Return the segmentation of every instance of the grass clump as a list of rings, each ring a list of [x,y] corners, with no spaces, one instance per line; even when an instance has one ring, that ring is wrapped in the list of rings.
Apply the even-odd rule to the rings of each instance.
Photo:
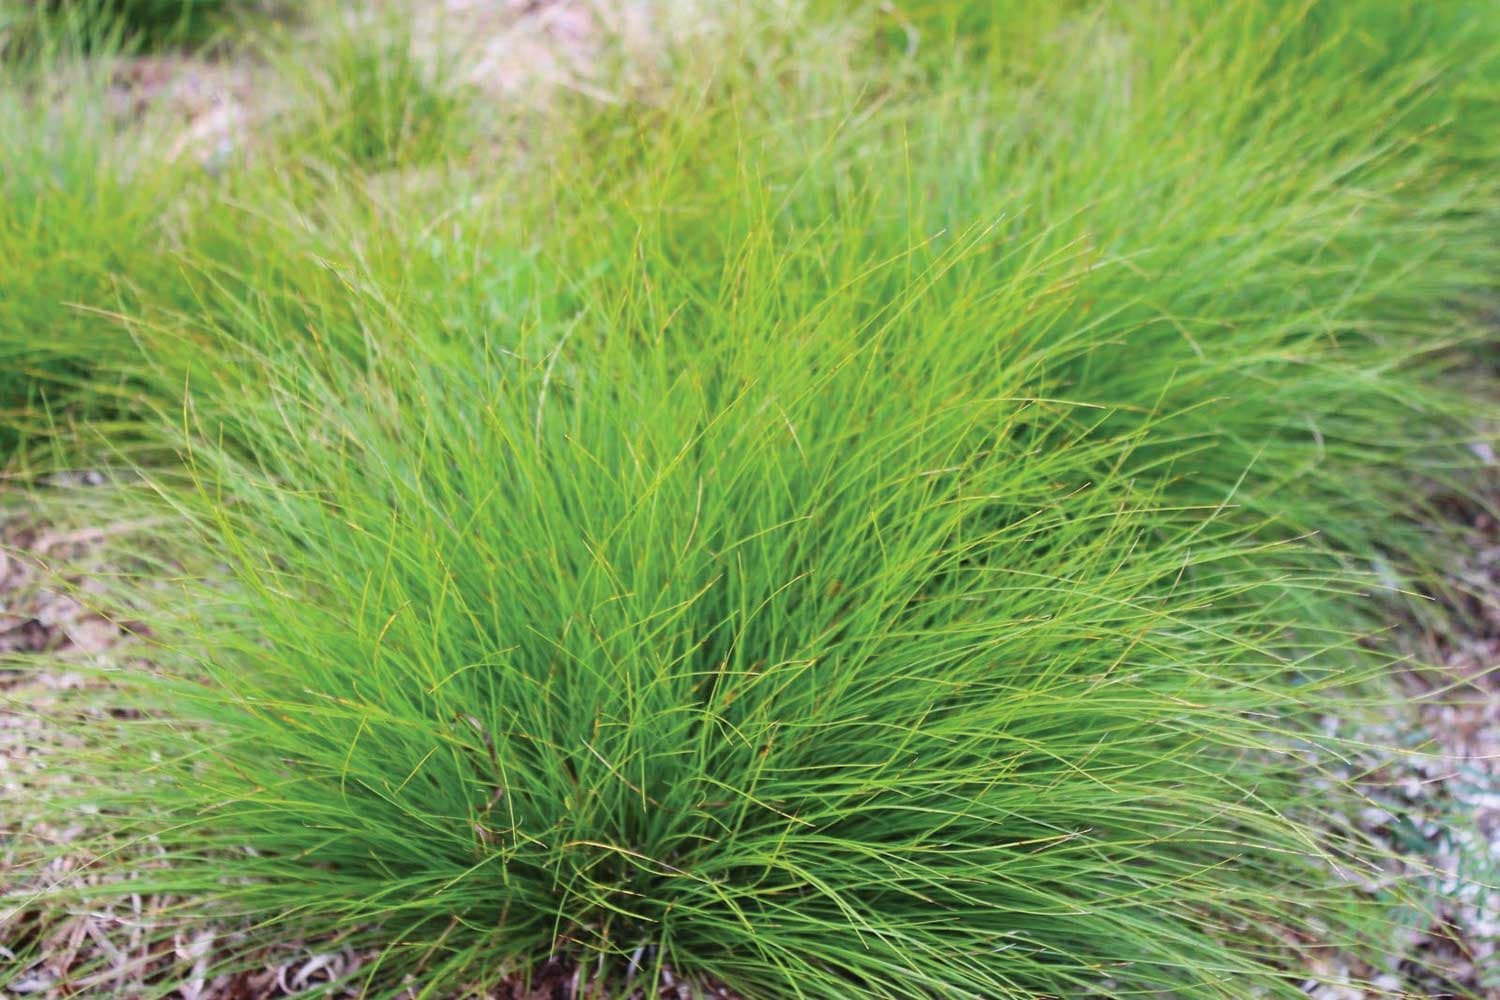
[[[1497,256],[1491,141],[1457,121],[1458,109],[1487,101],[1436,39],[1370,68],[1382,85],[1351,102],[1342,71],[1364,38],[1296,7],[1243,0],[1228,5],[1063,7],[1009,23],[929,4],[964,58],[891,48],[888,16],[855,22],[792,14],[675,59],[679,87],[653,104],[557,111],[556,135],[519,168],[373,191],[356,167],[421,164],[405,135],[417,86],[405,71],[339,70],[393,110],[323,134],[333,168],[279,174],[275,193],[231,198],[193,237],[184,297],[129,326],[143,354],[118,365],[182,465],[152,473],[133,492],[172,520],[152,549],[211,551],[212,565],[173,568],[180,613],[160,615],[159,672],[116,677],[139,714],[91,720],[83,801],[168,860],[118,888],[193,899],[195,918],[241,922],[226,967],[278,937],[329,934],[377,949],[359,984],[370,993],[478,991],[560,954],[625,996],[671,969],[760,997],[1300,996],[1315,955],[1344,949],[1380,967],[1390,898],[1367,888],[1381,858],[1347,826],[1358,797],[1328,774],[1340,751],[1316,726],[1323,713],[1359,704],[1384,658],[1358,641],[1377,607],[1361,597],[1378,559],[1417,577],[1435,560],[1423,528],[1400,520],[1419,482],[1464,484],[1473,401],[1443,379],[1484,334],[1473,319]]]
[[[299,71],[307,97],[299,111],[302,121],[290,140],[292,147],[316,158],[330,159],[343,166],[374,171],[416,166],[455,157],[462,134],[464,104],[456,85],[444,76],[441,60],[425,61],[414,50],[410,27],[385,17],[375,22],[343,25],[327,42],[325,57],[310,71]]]
[[[133,51],[150,51],[173,47],[197,47],[213,41],[235,19],[263,9],[268,5],[256,0],[9,0],[0,6],[0,53],[13,58],[61,44],[88,53],[110,52],[121,48]]]
[[[127,330],[102,315],[170,300],[176,281],[168,222],[187,190],[187,167],[146,153],[161,142],[157,121],[147,120],[126,131],[108,110],[109,72],[65,59],[46,77],[31,65],[0,72],[0,261],[0,276],[0,466],[22,440],[49,437],[49,427],[66,412],[88,412],[99,418],[115,412],[124,371],[137,355]]]
[[[921,272],[886,316],[861,319],[880,268],[815,311],[792,283],[758,282],[713,310],[721,335],[684,341],[650,323],[646,297],[586,299],[572,327],[522,321],[513,338],[444,338],[403,324],[372,299],[342,336],[383,316],[379,356],[315,371],[304,344],[234,368],[272,391],[235,400],[237,434],[264,443],[250,462],[194,446],[188,461],[209,495],[237,498],[182,511],[240,571],[232,591],[196,590],[181,628],[212,645],[164,688],[193,725],[154,720],[109,733],[157,761],[147,781],[95,800],[107,810],[174,820],[144,828],[181,863],[155,887],[215,896],[229,912],[288,915],[277,924],[398,939],[372,980],[419,970],[431,988],[482,987],[510,970],[486,956],[567,954],[604,966],[617,989],[661,964],[723,980],[749,995],[1080,994],[1103,984],[1236,996],[1247,982],[1295,995],[1258,956],[1280,942],[1253,929],[1258,919],[1304,929],[1310,913],[1340,919],[1332,934],[1379,934],[1378,910],[1358,920],[1327,912],[1328,854],[1283,814],[1321,809],[1315,770],[1281,755],[1343,660],[1284,635],[1286,617],[1330,582],[1208,514],[1171,508],[1118,470],[1140,441],[1096,432],[1100,411],[1036,397],[1025,369],[995,364],[988,338],[929,338],[963,306],[929,294]],[[746,275],[788,259],[770,235],[732,267]],[[765,315],[788,310],[782,339],[751,337]],[[1001,307],[1047,309],[1019,281]],[[549,298],[566,292],[536,272],[516,280]],[[270,345],[272,331],[237,325],[234,340]],[[678,302],[691,285],[656,289]]]

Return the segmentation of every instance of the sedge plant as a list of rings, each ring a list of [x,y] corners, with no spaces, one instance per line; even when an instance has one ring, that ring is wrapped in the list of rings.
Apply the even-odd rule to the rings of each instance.
[[[1493,138],[1466,125],[1495,95],[1454,61],[1445,21],[1425,35],[1371,2],[1372,34],[1316,6],[1242,0],[1230,4],[1063,6],[1009,23],[984,5],[915,5],[906,20],[781,9],[674,59],[671,90],[606,107],[560,104],[551,134],[505,162],[377,191],[358,170],[284,170],[193,222],[181,289],[123,322],[139,354],[118,364],[144,428],[176,463],[136,471],[120,502],[170,519],[137,550],[173,552],[153,669],[112,673],[128,712],[90,719],[78,767],[98,780],[59,792],[58,805],[109,817],[100,864],[147,846],[164,863],[59,899],[152,891],[187,901],[173,919],[234,924],[224,970],[286,936],[356,941],[374,956],[350,981],[372,995],[479,993],[556,957],[618,996],[686,976],[752,997],[1297,996],[1329,951],[1382,963],[1394,927],[1378,849],[1351,831],[1359,797],[1330,773],[1342,753],[1318,723],[1368,700],[1387,657],[1363,638],[1385,607],[1369,591],[1434,571],[1441,551],[1415,514],[1424,490],[1463,489],[1473,475],[1472,420],[1484,407],[1446,379],[1487,336],[1477,319],[1497,252]],[[1463,41],[1491,59],[1500,29],[1481,11]],[[1378,81],[1353,100],[1343,70],[1354,60]],[[399,143],[377,165],[400,171]]]
[[[119,415],[120,381],[137,352],[126,329],[107,317],[171,301],[178,285],[171,222],[192,189],[194,165],[159,155],[167,136],[159,116],[147,115],[125,128],[111,104],[112,56],[98,50],[87,63],[66,47],[0,66],[0,467],[24,441],[45,439],[55,425],[85,413],[101,419]]]

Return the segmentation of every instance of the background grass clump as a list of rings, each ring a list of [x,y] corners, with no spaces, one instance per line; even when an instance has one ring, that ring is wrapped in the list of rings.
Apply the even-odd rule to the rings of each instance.
[[[272,5],[262,0],[8,0],[0,5],[0,56],[12,59],[33,57],[37,51],[61,46],[85,53],[103,54],[123,48],[135,51],[153,51],[171,48],[191,48],[207,45],[222,35],[237,20],[266,13]]]
[[[160,123],[151,119],[123,129],[110,110],[108,68],[89,67],[67,58],[52,77],[41,75],[33,63],[0,69],[0,297],[0,467],[24,435],[45,438],[49,425],[74,411],[110,414],[123,372],[136,353],[127,331],[102,315],[171,299],[177,282],[170,223],[185,196],[187,164],[149,162],[145,157],[162,142]]]
[[[174,282],[139,282],[111,319],[80,312],[73,351],[102,337],[79,406],[109,395],[143,448],[117,503],[162,528],[131,544],[164,557],[137,581],[180,592],[155,618],[155,668],[111,675],[130,711],[90,720],[80,768],[97,778],[58,799],[110,818],[106,857],[148,843],[166,862],[89,893],[160,891],[191,902],[183,918],[237,923],[224,969],[276,939],[334,936],[375,950],[359,981],[369,992],[481,990],[560,955],[623,996],[671,971],[755,996],[1297,996],[1321,956],[1351,953],[1381,971],[1402,891],[1375,887],[1383,859],[1348,820],[1361,807],[1320,720],[1376,702],[1390,655],[1366,634],[1390,607],[1370,594],[1437,574],[1443,549],[1421,511],[1424,493],[1471,488],[1485,403],[1452,377],[1494,338],[1483,321],[1498,255],[1493,90],[1474,69],[1500,52],[1496,18],[1476,9],[1459,24],[1383,1],[1342,8],[1239,0],[1233,4],[1016,6],[912,4],[909,10],[744,12],[734,31],[667,55],[671,86],[611,103],[558,101],[546,137],[431,176],[472,111],[458,91],[433,99],[409,45],[333,70],[323,128],[214,183],[175,228]],[[14,332],[62,308],[57,288],[16,285]],[[133,268],[65,253],[67,287]],[[45,245],[23,218],[12,243]]]
[[[415,166],[461,156],[462,101],[457,85],[445,78],[440,56],[435,66],[417,56],[409,28],[389,16],[371,22],[355,21],[327,40],[326,57],[304,74],[303,86],[309,95],[290,144],[314,158],[333,159],[342,166],[370,170]]]

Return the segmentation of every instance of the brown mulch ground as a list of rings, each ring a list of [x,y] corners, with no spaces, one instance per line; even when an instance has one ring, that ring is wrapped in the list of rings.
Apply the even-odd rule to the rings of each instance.
[[[1486,505],[1454,500],[1442,505],[1442,515],[1458,528],[1460,536],[1438,611],[1422,622],[1407,616],[1397,637],[1423,667],[1402,671],[1396,680],[1408,700],[1403,714],[1344,734],[1369,745],[1354,756],[1343,776],[1355,778],[1369,800],[1361,818],[1362,829],[1390,851],[1389,873],[1423,888],[1422,897],[1387,945],[1399,971],[1381,975],[1369,969],[1335,960],[1319,971],[1331,981],[1307,990],[1322,1000],[1363,1000],[1375,997],[1500,999],[1500,518],[1500,491],[1497,487]],[[1382,992],[1337,983],[1341,981],[1369,981]],[[1329,720],[1330,731],[1343,728]]]
[[[663,0],[404,0],[418,15],[394,18],[386,2],[349,5],[346,26],[312,23],[299,26],[316,49],[318,33],[355,28],[372,32],[403,24],[412,51],[427,65],[441,68],[440,83],[498,107],[541,107],[561,93],[575,93],[603,103],[619,103],[622,92],[637,92],[662,85],[659,56],[667,42],[714,30],[713,22],[702,13],[690,18]],[[243,52],[229,58],[219,55],[153,54],[121,58],[115,66],[109,96],[110,109],[122,121],[136,121],[151,112],[168,126],[170,139],[156,151],[170,160],[188,156],[213,173],[254,146],[258,136],[273,128],[294,99],[279,69]]]

